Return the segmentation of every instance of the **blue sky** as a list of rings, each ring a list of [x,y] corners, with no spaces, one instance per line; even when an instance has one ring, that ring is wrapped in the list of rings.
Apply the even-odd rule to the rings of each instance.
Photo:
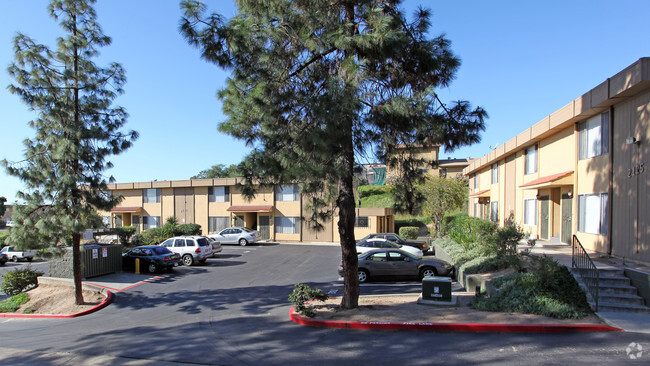
[[[481,157],[530,126],[642,57],[650,55],[650,42],[646,16],[650,13],[650,1],[640,0],[603,1],[599,0],[547,1],[413,1],[403,2],[409,15],[419,4],[433,11],[431,35],[445,34],[452,43],[452,50],[462,59],[462,65],[451,87],[438,91],[442,101],[467,100],[486,109],[490,117],[481,143],[449,152],[441,151],[441,157]],[[217,163],[228,164],[238,163],[249,152],[243,143],[217,131],[217,124],[224,119],[216,93],[224,84],[228,74],[214,65],[201,61],[198,51],[187,45],[176,29],[181,15],[177,0],[100,0],[96,7],[99,22],[106,34],[112,37],[113,45],[102,48],[96,63],[104,66],[111,62],[118,62],[125,68],[127,77],[124,94],[117,101],[130,115],[126,129],[136,129],[141,135],[132,148],[111,159],[115,167],[105,173],[120,182],[185,179]],[[0,158],[16,161],[24,159],[23,140],[35,134],[26,124],[33,116],[19,99],[7,91],[6,86],[13,82],[5,70],[13,59],[12,40],[18,30],[43,43],[52,45],[63,32],[47,13],[45,0],[14,1],[0,0]],[[0,170],[0,195],[13,202],[17,191],[22,189],[22,182]],[[209,8],[230,17],[235,11],[234,1],[209,1]]]

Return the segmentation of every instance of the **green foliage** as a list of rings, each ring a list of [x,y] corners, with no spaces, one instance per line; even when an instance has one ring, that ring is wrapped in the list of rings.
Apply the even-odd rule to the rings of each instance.
[[[519,257],[501,256],[492,255],[490,256],[482,256],[476,257],[465,262],[458,268],[466,274],[470,274],[494,272],[512,267],[513,266],[518,267],[519,263]]]
[[[399,236],[403,238],[408,240],[412,240],[417,239],[419,232],[419,227],[407,226],[399,228]]]
[[[316,314],[312,310],[305,307],[304,303],[309,301],[316,300],[323,301],[327,300],[328,296],[319,289],[313,289],[306,284],[296,284],[292,293],[290,294],[288,299],[293,303],[295,307],[295,311],[305,316],[312,317]]]
[[[438,237],[441,233],[441,228],[444,216],[449,213],[462,208],[464,203],[468,198],[468,189],[466,180],[452,179],[448,179],[440,177],[427,177],[425,183],[417,187],[424,195],[424,200],[422,204],[422,214],[427,216],[433,224],[433,231]]]
[[[30,298],[27,293],[20,293],[5,300],[0,302],[0,313],[7,313],[14,312],[20,308],[20,306],[28,302]]]
[[[7,233],[3,232],[1,233],[0,234],[0,248],[4,247],[6,245],[5,241],[8,235]]]
[[[136,230],[137,229],[133,226],[125,226],[118,228],[118,236],[120,244],[125,245],[129,244],[129,239],[135,234]]]
[[[7,199],[5,197],[1,196],[0,197],[0,217],[4,215],[6,211],[5,201],[6,203],[7,201]]]
[[[384,195],[390,193],[390,187],[388,186],[368,185],[364,185],[366,186],[359,186],[357,189],[358,194],[361,199],[377,195]]]
[[[175,227],[174,232],[174,236],[185,235],[200,235],[201,233],[201,226],[197,224],[182,224]]]
[[[24,291],[37,286],[37,277],[43,275],[44,273],[39,271],[33,270],[30,267],[22,268],[23,269],[18,268],[3,275],[3,282],[0,289],[6,294],[12,296],[20,293]]]
[[[179,224],[178,218],[174,216],[169,216],[165,221],[165,225],[170,225],[175,227],[176,226]]]
[[[139,233],[137,234],[136,234],[131,237],[130,246],[134,247],[138,246],[145,245],[145,241],[143,235]]]
[[[464,213],[456,213],[458,214],[447,215],[443,221],[441,232],[446,234],[455,241],[463,246],[467,251],[475,243],[482,243],[494,233],[496,229],[496,224],[490,221],[472,217]]]
[[[590,310],[585,294],[566,267],[558,263],[549,256],[532,257],[532,269],[526,273],[516,273],[492,280],[492,284],[500,290],[496,295],[485,298],[476,298],[471,306],[479,310],[509,312],[516,312],[536,314],[557,318],[580,318],[589,314]]]
[[[191,177],[191,179],[219,178],[226,178],[231,177],[231,178],[243,176],[239,169],[238,165],[232,164],[226,167],[224,164],[216,164],[210,168],[202,171],[196,175]]]
[[[390,186],[359,186],[357,189],[358,194],[361,201],[361,207],[386,208],[392,208],[394,205],[393,195],[392,195]]]

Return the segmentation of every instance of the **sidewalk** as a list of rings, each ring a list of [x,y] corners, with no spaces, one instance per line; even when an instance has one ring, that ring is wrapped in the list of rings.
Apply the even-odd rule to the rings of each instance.
[[[604,321],[611,326],[623,329],[631,332],[650,333],[650,314],[627,312],[597,312],[596,314]],[[571,245],[541,240],[537,240],[536,244],[531,251],[532,254],[545,254],[551,256],[561,264],[567,266],[570,270],[572,266],[572,249]],[[633,269],[650,274],[650,266],[625,261],[618,258],[609,257],[600,253],[590,252],[589,254],[597,268],[601,269],[610,268],[626,269],[627,268]],[[522,245],[522,249],[527,248],[527,245]]]

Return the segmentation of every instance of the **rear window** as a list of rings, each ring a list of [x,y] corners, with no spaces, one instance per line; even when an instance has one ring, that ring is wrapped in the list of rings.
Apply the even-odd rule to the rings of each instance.
[[[164,247],[156,247],[152,250],[156,253],[154,254],[161,255],[171,253],[172,253],[168,248]]]
[[[209,244],[209,242],[204,238],[198,238],[196,240],[199,246],[203,247],[204,246],[208,246]]]

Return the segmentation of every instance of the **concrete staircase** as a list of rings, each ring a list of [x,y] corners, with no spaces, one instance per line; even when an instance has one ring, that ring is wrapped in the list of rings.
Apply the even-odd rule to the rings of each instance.
[[[624,275],[624,270],[613,267],[608,267],[604,268],[598,268],[599,276],[599,291],[598,312],[629,312],[646,313],[650,314],[650,308],[644,305],[644,299],[638,295],[638,289],[631,284],[630,279]],[[574,271],[574,275],[587,294],[588,300],[592,308],[595,309],[595,302],[583,282],[584,278]]]

